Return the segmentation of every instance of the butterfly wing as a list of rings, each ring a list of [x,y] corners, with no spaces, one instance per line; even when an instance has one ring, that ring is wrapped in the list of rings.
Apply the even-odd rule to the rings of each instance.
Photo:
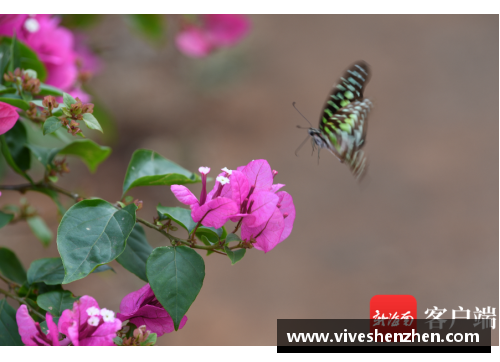
[[[320,124],[320,130],[330,142],[329,150],[338,157],[341,162],[345,162],[350,167],[351,171],[358,179],[362,177],[366,169],[367,163],[366,157],[361,149],[364,145],[367,131],[367,118],[372,105],[371,100],[365,99],[352,102],[340,109],[340,112],[333,115],[328,120],[324,119]]]
[[[326,100],[320,120],[320,125],[323,119],[328,119],[352,102],[363,99],[363,94],[370,77],[370,72],[368,64],[363,61],[358,61],[349,67],[338,81],[333,87],[332,90]]]

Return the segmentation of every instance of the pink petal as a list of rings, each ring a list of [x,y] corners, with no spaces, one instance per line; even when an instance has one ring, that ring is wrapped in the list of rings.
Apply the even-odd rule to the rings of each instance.
[[[120,316],[126,315],[130,315],[136,312],[141,306],[145,300],[155,297],[149,283],[138,290],[128,294],[122,300],[120,306],[120,312],[123,314],[117,313],[118,318],[124,321],[128,319],[128,316],[126,319]]]
[[[178,33],[175,38],[175,42],[179,50],[186,55],[192,57],[197,58],[201,58],[207,56],[210,52],[212,48],[212,45],[204,32],[200,29],[192,26]]]
[[[99,309],[99,307],[97,301],[92,297],[87,295],[83,295],[79,300],[74,303],[74,307],[73,310],[75,314],[75,317],[80,319],[78,321],[80,326],[87,323],[87,321],[89,317],[87,311],[88,308],[94,307]]]
[[[23,343],[27,346],[34,346],[38,345],[30,338],[37,335],[38,333],[35,323],[31,316],[29,314],[27,307],[23,303],[18,309],[16,313],[16,319],[19,333],[21,337]]]
[[[174,194],[177,199],[182,203],[186,205],[192,205],[198,203],[198,201],[196,197],[187,187],[180,185],[171,185],[171,190]]]
[[[281,235],[280,242],[287,238],[290,234],[292,230],[296,214],[292,196],[285,191],[281,191],[275,194],[279,197],[279,202],[278,202],[281,206],[279,209],[282,214],[287,213],[288,215],[284,220],[284,224],[285,226],[282,234]]]
[[[166,333],[174,332],[174,325],[173,321],[171,317],[166,310],[162,307],[150,305],[142,306],[132,317],[127,317],[130,321],[132,323],[138,327],[142,325],[146,325],[146,329],[160,336]],[[185,324],[187,320],[187,316],[184,316],[180,324],[179,328],[182,328]]]
[[[52,317],[50,313],[46,313],[46,319],[47,327],[49,331],[48,336],[48,338],[52,340],[53,347],[54,346],[58,346],[60,345],[59,340],[59,331],[57,326],[54,322]]]
[[[106,322],[101,325],[88,337],[81,340],[80,343],[81,346],[114,346],[113,338],[116,337],[117,333],[122,327],[122,323],[120,319],[115,318],[113,322]]]
[[[208,202],[202,206],[192,212],[192,217],[195,222],[202,220],[202,225],[210,227],[219,228],[223,226],[230,216],[236,214],[238,210],[238,208],[235,202],[228,198],[220,197],[215,199]]]
[[[64,310],[58,322],[58,328],[60,332],[64,334],[68,337],[73,341],[74,336],[78,341],[78,329],[76,329],[76,336],[75,336],[74,335],[74,328],[73,331],[73,337],[72,336],[70,336],[69,329],[75,325],[79,325],[78,324],[76,320],[75,315],[72,310],[66,309],[68,310]]]
[[[273,184],[270,191],[275,193],[280,189],[285,186],[287,185],[284,184]]]
[[[281,242],[280,238],[284,228],[284,222],[283,217],[279,209],[276,208],[271,218],[264,224],[254,228],[249,227],[243,223],[241,234],[243,240],[250,240],[253,236],[257,242],[253,244],[256,249],[262,250],[266,253],[274,248],[277,244]]]
[[[256,227],[266,222],[273,214],[279,199],[277,195],[271,192],[265,191],[258,192],[254,192],[250,197],[248,205],[249,205],[253,202],[250,214],[245,215],[243,222],[245,224],[249,227]]]
[[[210,14],[208,15],[204,15],[205,25],[205,29],[212,43],[217,46],[229,46],[234,45],[240,41],[249,32],[250,26],[250,22],[248,17],[244,15],[234,14]]]
[[[238,171],[233,171],[230,177],[230,184],[232,193],[231,197],[236,203],[239,208],[243,202],[248,195],[250,188],[248,180],[246,176],[242,172]]]
[[[260,159],[262,160],[255,160],[250,162],[241,172],[246,175],[248,179],[251,186],[255,186],[255,191],[261,190],[266,191],[270,190],[273,183],[273,177],[271,168],[269,164],[266,160]]]
[[[0,103],[0,135],[5,133],[11,129],[15,124],[19,118],[19,114],[16,112],[16,108],[8,104],[1,102]]]

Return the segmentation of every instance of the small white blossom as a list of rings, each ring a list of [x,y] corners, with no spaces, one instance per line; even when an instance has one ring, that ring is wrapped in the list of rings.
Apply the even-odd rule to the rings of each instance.
[[[231,170],[226,167],[225,167],[221,170],[225,172],[229,175],[233,174],[232,173],[232,170]]]
[[[115,316],[114,312],[105,308],[101,309],[101,315],[103,318],[104,322],[113,322],[115,318]]]
[[[99,323],[99,317],[97,316],[93,316],[88,319],[87,323],[92,326],[97,326]]]
[[[210,172],[210,168],[209,167],[205,167],[201,166],[203,167],[199,167],[199,172],[205,175],[209,173]]]
[[[39,30],[40,26],[37,20],[33,18],[30,18],[26,20],[24,24],[24,27],[28,32],[33,33],[37,32]]]
[[[231,183],[229,182],[231,181],[227,178],[223,176],[219,176],[215,179],[223,185]]]
[[[100,310],[99,308],[92,306],[93,307],[89,307],[86,311],[88,315],[92,317],[93,316],[99,316],[101,311]]]

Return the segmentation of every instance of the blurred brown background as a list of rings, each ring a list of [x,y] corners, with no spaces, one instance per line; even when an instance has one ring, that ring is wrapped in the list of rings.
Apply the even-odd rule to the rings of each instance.
[[[120,16],[108,16],[89,31],[90,43],[101,50],[106,69],[89,84],[116,119],[118,137],[111,156],[92,176],[77,159],[70,163],[72,171],[60,184],[88,196],[98,196],[113,202],[120,198],[122,181],[131,155],[136,148],[149,148],[195,172],[199,166],[211,166],[213,177],[221,167],[233,168],[263,157],[279,172],[277,179],[294,198],[297,215],[292,235],[268,254],[252,249],[235,267],[224,257],[214,254],[206,258],[206,276],[203,288],[187,314],[189,319],[183,330],[160,337],[160,345],[275,345],[277,318],[369,318],[369,299],[376,294],[412,294],[418,301],[418,318],[425,318],[425,310],[435,306],[449,310],[442,318],[451,318],[451,309],[495,307],[498,316],[499,293],[498,192],[499,59],[498,16],[373,16],[369,15],[289,16],[252,16],[253,30],[239,46],[197,61],[178,54],[171,43],[157,49],[130,32]],[[370,116],[366,152],[370,160],[369,176],[358,186],[348,169],[324,150],[319,165],[307,144],[296,158],[293,152],[307,134],[295,125],[308,126],[290,104],[296,100],[302,113],[316,125],[327,92],[346,67],[359,58],[371,64],[373,75],[365,93],[376,105]],[[116,275],[111,272],[96,274],[66,286],[77,295],[93,295],[101,306],[118,311],[121,297],[145,284],[113,261]],[[34,258],[58,256],[55,242],[45,250],[24,224],[2,228],[0,245],[14,249],[27,269]],[[145,201],[140,217],[152,219],[157,204],[180,206],[167,187],[134,188],[132,195]],[[26,196],[43,212],[55,233],[58,221],[55,208],[46,197],[32,193]],[[146,229],[149,241],[154,247],[169,244],[161,235]],[[4,192],[2,202],[17,202],[20,195]],[[2,183],[23,182],[16,176],[9,173]],[[198,194],[200,185],[190,187]]]

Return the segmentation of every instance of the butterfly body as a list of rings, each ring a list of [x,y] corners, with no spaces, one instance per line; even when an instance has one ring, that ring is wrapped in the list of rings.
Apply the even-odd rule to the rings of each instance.
[[[324,105],[318,128],[309,128],[308,132],[314,143],[320,148],[326,148],[342,162],[347,164],[356,178],[361,180],[368,166],[366,157],[361,149],[365,145],[368,115],[373,105],[370,100],[362,95],[370,75],[368,65],[363,61],[358,61],[351,66],[334,86]]]

